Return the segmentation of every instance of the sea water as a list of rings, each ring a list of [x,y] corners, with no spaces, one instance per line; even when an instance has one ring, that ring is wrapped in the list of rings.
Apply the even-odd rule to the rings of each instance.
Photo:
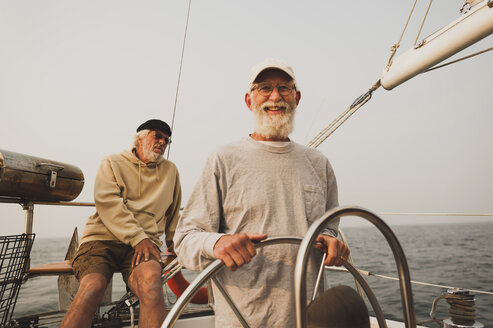
[[[493,222],[486,223],[423,225],[411,226],[403,225],[393,226],[392,229],[399,240],[406,256],[412,280],[434,284],[493,292]],[[344,229],[344,234],[350,246],[354,264],[357,268],[382,275],[397,277],[397,271],[392,253],[384,238],[373,226],[349,227]],[[13,317],[34,313],[58,310],[57,277],[37,277],[27,281],[21,288]],[[376,296],[386,318],[402,321],[403,313],[398,282],[371,276],[365,278]],[[31,254],[31,266],[39,265],[63,260],[69,239],[36,239]],[[416,321],[428,320],[433,299],[444,292],[446,288],[434,287],[412,284]],[[487,327],[493,328],[493,295],[476,294],[476,310],[478,314],[477,320],[481,322]],[[349,274],[329,271],[326,275],[330,286],[342,284],[354,286],[353,280]],[[125,292],[125,287],[121,280],[121,274],[115,274],[113,281],[113,300],[118,300]],[[436,318],[447,318],[448,304],[443,300],[438,303]],[[184,272],[190,281],[195,273]],[[431,327],[437,327],[437,324],[426,324]]]
[[[439,285],[478,290],[493,293],[493,241],[491,237],[493,233],[493,223],[481,223],[440,225],[398,226],[392,227],[405,253],[411,275],[411,280]],[[383,275],[397,277],[397,272],[392,252],[381,234],[373,227],[348,229],[344,232],[350,246],[355,265],[357,268]],[[402,321],[403,313],[398,282],[371,276],[366,279],[378,300],[386,318]],[[447,288],[430,287],[419,284],[412,284],[413,296],[417,322],[430,319],[429,314],[433,300],[447,290]],[[476,311],[478,315],[477,319],[487,327],[493,327],[493,295],[476,293]],[[334,284],[346,283],[350,285],[353,280],[345,274],[332,272],[328,274],[328,280]],[[438,302],[436,318],[448,318],[448,305],[444,299]],[[431,327],[438,327],[437,324],[426,324]]]

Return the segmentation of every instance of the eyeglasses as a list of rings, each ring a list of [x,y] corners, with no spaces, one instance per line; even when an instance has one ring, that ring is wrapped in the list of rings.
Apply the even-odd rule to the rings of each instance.
[[[157,140],[163,139],[166,144],[168,145],[172,143],[171,137],[169,137],[165,135],[158,132],[154,132],[154,138]]]
[[[256,89],[257,89],[259,94],[263,96],[268,97],[273,92],[274,88],[277,88],[278,92],[281,96],[286,96],[291,95],[292,91],[295,89],[293,85],[285,83],[281,83],[276,86],[271,85],[273,84],[267,83],[260,83],[255,85],[254,85],[251,90],[252,91]]]

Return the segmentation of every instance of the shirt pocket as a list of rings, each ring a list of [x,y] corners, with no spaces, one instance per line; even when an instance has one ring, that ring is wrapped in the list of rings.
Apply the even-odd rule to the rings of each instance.
[[[326,202],[325,192],[323,188],[313,185],[304,185],[303,190],[304,188],[305,212],[307,221],[311,223],[322,216],[325,212]]]

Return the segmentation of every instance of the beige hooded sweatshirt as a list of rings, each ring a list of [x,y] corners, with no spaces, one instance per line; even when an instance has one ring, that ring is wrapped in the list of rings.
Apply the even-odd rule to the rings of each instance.
[[[80,243],[97,240],[105,240],[120,241],[125,244],[135,247],[143,239],[150,238],[159,248],[162,244],[160,237],[165,233],[166,246],[173,253],[173,238],[178,220],[181,201],[181,189],[178,170],[172,162],[161,158],[156,162],[145,164],[131,151],[126,150],[119,154],[110,155],[104,158],[100,166],[95,180],[94,195],[96,207],[96,213],[88,218]]]

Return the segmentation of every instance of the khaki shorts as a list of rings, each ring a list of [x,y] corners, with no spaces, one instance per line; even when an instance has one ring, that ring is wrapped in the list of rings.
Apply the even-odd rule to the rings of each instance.
[[[85,243],[81,244],[72,262],[72,265],[75,277],[80,281],[85,275],[92,273],[99,273],[104,275],[108,282],[112,277],[114,272],[121,272],[124,281],[127,283],[133,269],[131,266],[131,262],[134,255],[134,250],[131,246],[115,241],[90,241]],[[158,261],[153,255],[150,259]]]

